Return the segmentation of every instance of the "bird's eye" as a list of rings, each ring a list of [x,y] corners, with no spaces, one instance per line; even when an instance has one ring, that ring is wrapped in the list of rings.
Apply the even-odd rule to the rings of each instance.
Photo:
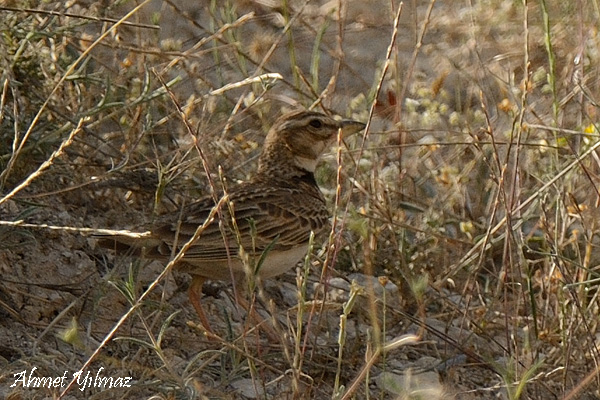
[[[309,123],[310,126],[314,128],[321,128],[323,126],[322,122],[318,119],[312,119]]]

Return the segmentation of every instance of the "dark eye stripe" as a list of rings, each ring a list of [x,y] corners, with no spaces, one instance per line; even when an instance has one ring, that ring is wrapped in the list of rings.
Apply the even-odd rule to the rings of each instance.
[[[337,130],[339,127],[339,123],[320,113],[307,113],[292,116],[288,121],[282,121],[280,128],[281,130],[296,129],[300,129],[303,127],[310,127],[316,129],[326,129]]]

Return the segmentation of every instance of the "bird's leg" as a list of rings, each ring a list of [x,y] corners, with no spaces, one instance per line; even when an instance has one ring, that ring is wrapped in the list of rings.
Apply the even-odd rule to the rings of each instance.
[[[252,322],[256,327],[260,326],[267,336],[272,340],[277,341],[281,341],[281,335],[277,331],[273,325],[272,325],[260,315],[256,309],[256,301],[249,302],[243,293],[248,293],[247,282],[240,280],[234,284],[234,301],[246,311]],[[249,294],[253,297],[253,292]]]
[[[192,281],[189,290],[189,298],[199,318],[202,325],[208,332],[213,333],[213,331],[208,320],[200,302],[202,294],[202,288],[203,284],[206,279],[204,277],[197,275],[192,275]]]

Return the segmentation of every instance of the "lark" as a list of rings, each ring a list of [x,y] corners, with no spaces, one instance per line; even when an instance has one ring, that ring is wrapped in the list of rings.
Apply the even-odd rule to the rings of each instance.
[[[99,245],[131,254],[143,254],[146,258],[168,260],[188,243],[187,249],[175,268],[193,276],[189,297],[203,325],[210,330],[208,321],[200,303],[202,286],[205,280],[233,281],[235,285],[243,285],[249,274],[256,274],[263,279],[277,276],[290,269],[306,256],[311,232],[317,235],[328,228],[330,215],[324,197],[315,180],[314,174],[319,158],[334,142],[340,129],[346,134],[358,132],[364,128],[365,124],[351,120],[337,120],[319,112],[302,110],[288,113],[282,116],[273,124],[266,137],[256,171],[250,180],[227,190],[227,204],[215,212],[215,198],[208,197],[189,204],[182,209],[161,217],[144,240],[135,240],[129,237],[116,236],[102,239]],[[195,240],[194,234],[203,223],[205,227]]]

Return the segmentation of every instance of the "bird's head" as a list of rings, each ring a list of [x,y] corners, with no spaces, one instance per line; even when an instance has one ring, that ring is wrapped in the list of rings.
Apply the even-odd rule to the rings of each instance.
[[[314,173],[319,157],[334,141],[340,128],[347,135],[360,131],[365,127],[363,123],[351,120],[336,120],[320,112],[302,110],[288,113],[282,116],[274,123],[266,137],[264,147],[259,162],[259,171],[273,168],[274,161],[281,165],[284,157],[295,167],[309,172]]]

